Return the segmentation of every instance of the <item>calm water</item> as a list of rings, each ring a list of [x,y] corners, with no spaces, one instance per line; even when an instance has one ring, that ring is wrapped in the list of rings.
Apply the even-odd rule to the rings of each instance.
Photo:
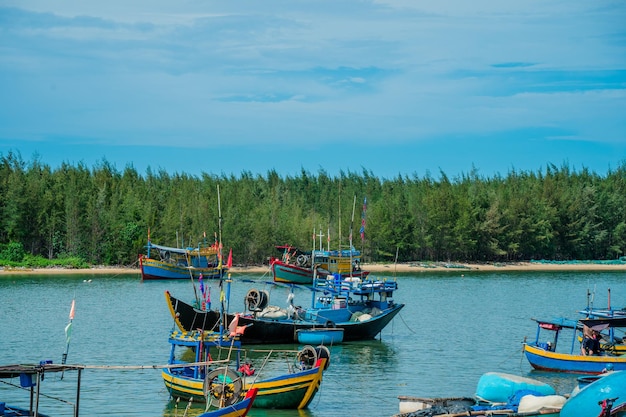
[[[523,337],[535,338],[533,317],[576,316],[576,310],[585,306],[587,290],[596,290],[595,306],[607,306],[607,288],[611,288],[613,307],[626,307],[626,273],[487,273],[451,271],[446,273],[425,273],[398,276],[399,286],[395,299],[408,305],[382,333],[381,340],[345,344],[332,347],[331,367],[325,373],[321,389],[307,411],[252,410],[251,417],[330,417],[342,410],[344,415],[390,416],[398,411],[397,395],[436,396],[465,396],[473,394],[479,377],[485,372],[500,371],[542,379],[552,384],[562,393],[568,393],[574,386],[574,377],[532,371],[522,355]],[[64,333],[72,298],[77,300],[68,363],[91,365],[161,365],[166,363],[169,352],[167,337],[173,325],[163,294],[166,289],[180,298],[191,301],[194,292],[189,282],[141,282],[138,275],[98,275],[4,276],[0,275],[0,292],[3,302],[0,318],[0,364],[35,363],[47,358],[59,363],[66,346]],[[81,416],[183,416],[184,403],[178,411],[165,392],[159,369],[90,369],[82,372]],[[42,387],[45,394],[73,401],[76,373],[68,372],[62,380],[56,375],[47,375]],[[234,282],[231,293],[231,310],[241,310],[245,293],[251,288],[263,289],[267,276],[239,275],[233,279],[256,279],[257,283]],[[28,393],[0,383],[0,402],[27,405]],[[57,416],[72,416],[72,406],[46,397],[39,411]],[[286,289],[276,288],[271,291],[271,304],[284,306],[287,295]],[[296,293],[296,304],[307,305],[310,301],[310,293]],[[212,299],[218,301],[218,288],[212,283]],[[286,359],[273,366],[284,370]],[[188,415],[196,415],[202,410],[196,407]],[[296,350],[298,345],[280,347]]]

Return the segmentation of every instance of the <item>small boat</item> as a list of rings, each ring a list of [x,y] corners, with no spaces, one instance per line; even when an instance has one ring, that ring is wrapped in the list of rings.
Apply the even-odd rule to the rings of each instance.
[[[596,416],[626,416],[626,371],[608,372],[599,377],[579,390],[573,392],[569,399],[564,404],[560,415],[561,417]],[[605,408],[609,406],[612,408],[608,412]]]
[[[322,328],[299,329],[296,331],[298,342],[302,344],[319,345],[333,345],[341,343],[343,340],[343,336],[344,330],[341,328]]]
[[[616,328],[626,328],[626,318],[592,318],[577,320],[558,318],[551,320],[537,320],[537,332],[535,341],[523,344],[525,355],[532,367],[538,370],[557,372],[565,372],[585,374],[599,374],[611,370],[626,370],[626,356],[618,355],[611,351],[602,351],[598,354],[583,356],[579,342],[579,332],[583,333],[587,328],[599,332],[609,330],[610,336]],[[568,330],[572,332],[573,336],[570,348],[563,351],[557,350],[557,343],[562,330]],[[552,336],[547,339],[541,339],[545,331],[550,332]]]
[[[201,414],[196,417],[245,417],[252,406],[258,390],[255,387],[247,392],[242,400],[234,404],[222,407],[215,410],[209,411]]]
[[[221,261],[220,244],[208,244],[204,242],[200,243],[195,247],[178,248],[154,244],[148,237],[147,254],[139,256],[139,261],[142,280],[187,279],[218,279],[224,277],[228,269]]]
[[[430,398],[399,396],[399,414],[393,417],[446,416],[490,416],[494,415],[514,417],[559,416],[559,412],[566,400],[563,396],[557,395],[553,387],[537,380],[510,374],[495,372],[491,372],[483,374],[478,382],[475,397]]]
[[[228,405],[234,404],[241,394],[257,388],[257,393],[252,406],[258,408],[302,409],[308,406],[320,387],[324,370],[328,368],[331,353],[323,346],[316,348],[305,346],[294,356],[294,363],[289,372],[272,378],[259,380],[257,373],[249,362],[241,364],[239,357],[240,349],[235,349],[235,369],[231,369],[228,362],[212,361],[211,348],[220,347],[238,348],[239,341],[215,332],[186,332],[174,331],[169,338],[171,348],[168,366],[162,370],[162,377],[171,397],[196,401],[210,400],[214,405],[223,404],[225,400]],[[180,359],[181,351],[191,348],[195,355],[194,362],[188,362]]]
[[[282,344],[297,342],[297,330],[324,327],[343,328],[343,341],[352,341],[373,339],[386,327],[405,305],[394,303],[393,294],[398,287],[396,280],[380,280],[350,281],[339,276],[329,277],[315,277],[314,287],[306,287],[312,294],[311,306],[307,308],[298,307],[293,304],[293,291],[289,295],[289,304],[286,309],[270,305],[269,292],[256,289],[250,289],[244,298],[245,311],[237,313],[226,313],[227,321],[231,322],[239,314],[239,324],[247,326],[247,330],[240,337],[241,344]],[[217,329],[223,315],[223,311],[212,309],[203,309],[202,306],[188,304],[166,291],[165,295],[170,312],[175,323],[183,332],[197,329],[210,330]],[[294,289],[294,284],[267,283],[270,285],[282,285]]]

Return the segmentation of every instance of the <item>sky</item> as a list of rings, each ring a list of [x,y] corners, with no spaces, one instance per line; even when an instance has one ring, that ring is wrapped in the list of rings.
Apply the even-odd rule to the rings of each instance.
[[[0,156],[18,152],[27,163],[36,159],[54,168],[63,163],[96,166],[105,161],[122,171],[130,166],[142,174],[148,170],[190,174],[239,175],[244,172],[263,176],[272,170],[281,175],[367,173],[384,178],[407,176],[457,177],[472,172],[485,177],[523,171],[542,171],[551,165],[605,174],[626,162],[626,2],[622,0],[525,0],[441,0],[294,0],[190,1],[0,0]]]

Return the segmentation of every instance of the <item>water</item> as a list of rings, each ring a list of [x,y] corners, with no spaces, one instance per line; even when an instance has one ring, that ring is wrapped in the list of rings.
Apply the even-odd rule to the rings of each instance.
[[[331,365],[324,375],[322,386],[308,410],[251,410],[251,417],[330,417],[342,410],[345,415],[390,416],[398,412],[398,395],[433,396],[472,396],[480,375],[490,371],[506,372],[536,378],[551,383],[561,393],[570,393],[576,377],[532,371],[522,354],[522,343],[525,337],[534,339],[536,328],[531,318],[576,317],[576,310],[585,307],[587,290],[596,290],[595,306],[607,306],[607,288],[611,289],[613,307],[626,307],[626,272],[498,273],[451,271],[446,273],[425,273],[398,276],[399,288],[394,299],[408,304],[383,332],[381,340],[347,343],[332,347]],[[163,292],[168,289],[177,297],[191,301],[194,292],[189,282],[156,281],[142,283],[138,275],[18,275],[4,276],[0,275],[0,293],[4,302],[0,317],[0,364],[35,363],[47,358],[59,363],[66,348],[65,329],[72,299],[76,298],[76,312],[67,363],[91,365],[163,365],[170,354],[167,336],[173,325]],[[89,369],[83,371],[80,410],[82,416],[182,416],[185,405],[170,402],[158,369]],[[72,402],[75,397],[76,372],[67,372],[61,381],[60,375],[48,374],[42,385],[43,393]],[[244,294],[251,288],[263,289],[267,276],[234,276],[259,281],[255,283],[233,283],[230,310],[242,310]],[[0,400],[11,404],[28,405],[28,392],[0,383]],[[56,416],[72,416],[71,405],[43,397],[39,411]],[[288,290],[274,287],[271,291],[271,304],[284,305]],[[310,293],[296,293],[296,304],[307,305],[310,301]],[[216,284],[211,284],[211,292],[214,302],[220,297]],[[197,415],[202,409],[195,405],[188,415]],[[298,345],[280,347],[297,350]]]

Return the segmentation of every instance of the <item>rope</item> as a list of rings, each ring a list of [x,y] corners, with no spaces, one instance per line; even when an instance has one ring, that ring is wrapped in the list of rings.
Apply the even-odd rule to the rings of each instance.
[[[417,332],[410,328],[404,319],[401,313],[398,314],[398,315],[401,319],[403,323],[404,323],[408,330],[414,334],[418,333]]]

